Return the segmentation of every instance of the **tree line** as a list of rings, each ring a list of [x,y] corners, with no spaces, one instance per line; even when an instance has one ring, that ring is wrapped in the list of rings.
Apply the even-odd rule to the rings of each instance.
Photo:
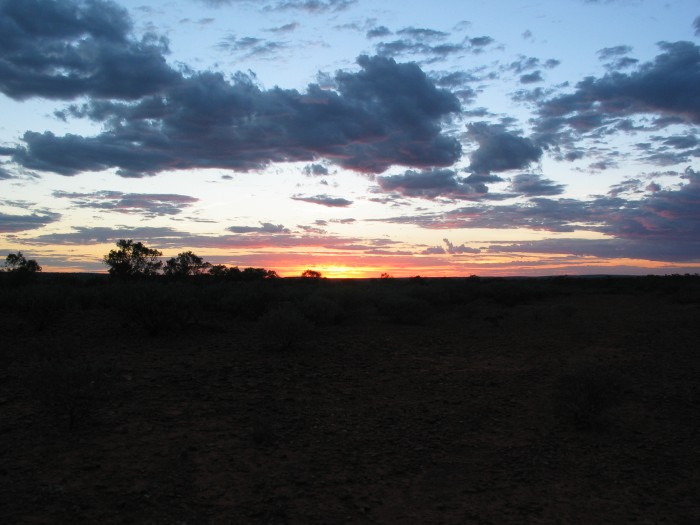
[[[128,279],[150,277],[161,275],[174,279],[185,278],[193,276],[207,275],[232,280],[258,280],[278,278],[278,274],[273,270],[267,270],[263,268],[248,268],[228,267],[219,264],[215,265],[205,261],[191,251],[182,252],[164,262],[160,259],[162,255],[161,251],[147,247],[143,243],[122,239],[116,242],[117,248],[110,251],[103,259],[104,264],[108,266],[108,273],[114,277]]]
[[[279,278],[278,274],[273,270],[250,267],[241,269],[236,266],[230,267],[220,264],[211,264],[191,251],[185,251],[165,261],[161,260],[163,255],[161,251],[147,247],[143,243],[132,240],[121,239],[116,242],[116,247],[103,257],[102,261],[108,268],[108,273],[116,278],[127,279],[139,279],[160,276],[175,279],[206,275],[229,280],[252,281]],[[7,255],[4,265],[0,268],[0,272],[10,273],[15,277],[25,280],[31,278],[43,269],[35,260],[27,260],[21,252]],[[308,269],[301,274],[302,278],[318,279],[322,278],[321,272]]]

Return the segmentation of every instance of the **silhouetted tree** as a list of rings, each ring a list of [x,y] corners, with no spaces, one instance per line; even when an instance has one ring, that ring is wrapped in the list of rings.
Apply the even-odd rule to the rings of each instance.
[[[140,242],[135,242],[132,240],[125,240],[121,239],[116,243],[118,250],[112,250],[104,257],[103,261],[109,268],[109,273],[115,277],[128,278],[150,276],[156,275],[162,267],[162,262],[157,259],[162,256],[162,252],[154,249],[150,249]]]
[[[214,265],[210,265],[207,272],[211,276],[219,278],[223,278],[227,276],[229,269],[225,265],[219,264]]]
[[[278,278],[278,276],[276,272],[272,270],[267,270],[263,268],[255,268],[249,267],[241,270],[241,279],[245,281],[253,281]]]
[[[23,255],[21,251],[19,251],[15,254],[12,253],[7,255],[4,265],[4,271],[23,274],[33,274],[42,271],[42,267],[34,260],[27,260]]]
[[[389,279],[393,277],[388,273],[386,272],[382,272],[380,276],[381,279]]]
[[[322,278],[322,273],[318,271],[309,269],[308,269],[303,272],[302,271],[301,277],[304,278],[314,279],[318,279]]]
[[[211,265],[200,257],[196,255],[191,251],[179,253],[175,258],[168,259],[163,267],[163,271],[166,276],[177,278],[181,278],[194,275],[202,275]]]
[[[250,267],[242,270],[237,266],[231,267],[227,267],[223,265],[215,265],[209,267],[209,273],[210,275],[232,281],[255,281],[278,278],[280,276],[273,270],[267,270],[263,268],[254,268]]]

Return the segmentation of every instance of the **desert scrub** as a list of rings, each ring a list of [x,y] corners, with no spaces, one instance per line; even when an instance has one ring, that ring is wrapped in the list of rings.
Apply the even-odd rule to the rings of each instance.
[[[560,417],[580,429],[589,430],[602,430],[610,424],[609,412],[612,408],[619,404],[622,391],[619,374],[599,364],[591,364],[586,363],[577,365],[571,370],[560,378],[556,388],[556,408]]]
[[[272,349],[279,350],[288,350],[297,348],[310,337],[314,327],[312,323],[302,314],[296,306],[291,303],[281,303],[270,310],[259,319],[258,324],[263,338],[267,346]]]

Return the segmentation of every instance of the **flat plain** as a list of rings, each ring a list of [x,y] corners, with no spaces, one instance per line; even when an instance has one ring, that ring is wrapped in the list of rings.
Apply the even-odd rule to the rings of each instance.
[[[400,523],[405,524],[521,523],[695,523],[700,511],[700,276],[517,279],[385,279],[354,281],[283,279],[260,282],[116,282],[107,277],[42,276],[35,284],[0,283],[0,515],[3,523],[228,524]]]

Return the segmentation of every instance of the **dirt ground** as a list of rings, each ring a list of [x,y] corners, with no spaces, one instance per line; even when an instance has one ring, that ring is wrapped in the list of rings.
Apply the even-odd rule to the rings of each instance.
[[[497,293],[437,307],[427,300],[402,317],[378,313],[310,325],[288,345],[271,344],[271,328],[261,320],[214,311],[183,329],[171,328],[153,335],[108,309],[88,304],[68,309],[57,323],[33,326],[25,313],[13,314],[6,301],[0,326],[0,521],[5,524],[99,523],[104,524],[267,524],[696,523],[700,514],[700,298],[695,292],[591,288],[501,302]]]

